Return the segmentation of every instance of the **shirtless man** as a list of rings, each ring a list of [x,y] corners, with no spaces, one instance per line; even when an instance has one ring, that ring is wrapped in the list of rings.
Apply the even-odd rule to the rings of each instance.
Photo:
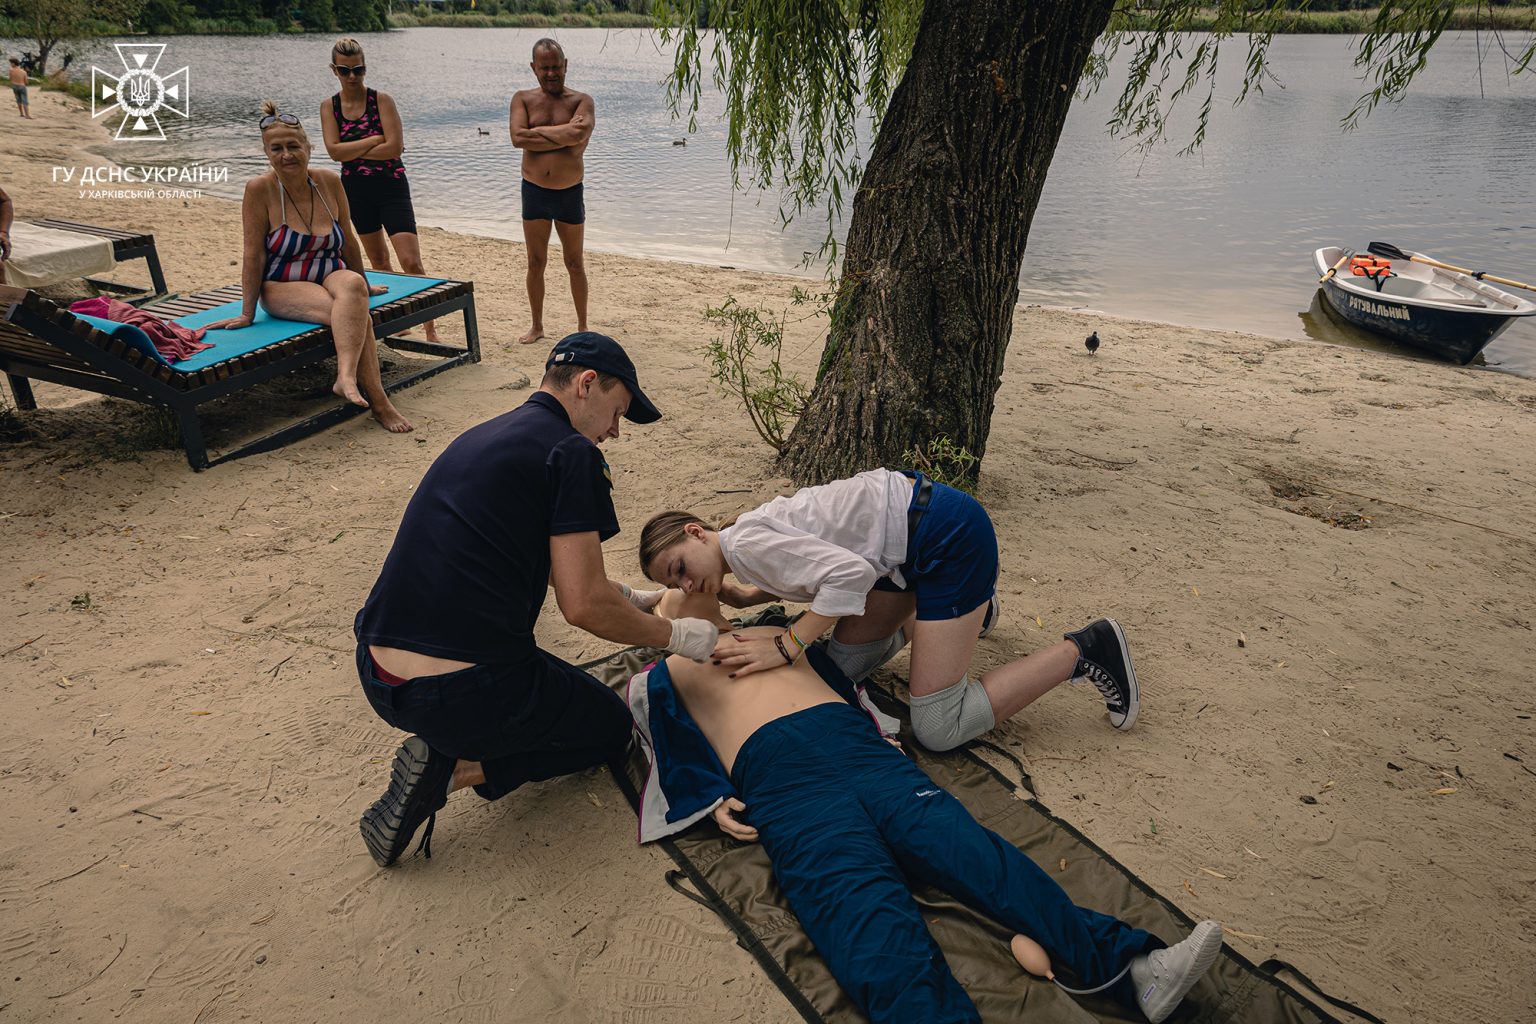
[[[732,657],[708,665],[673,656],[635,677],[629,687],[630,709],[652,763],[642,807],[641,837],[644,842],[677,831],[711,813],[724,832],[742,841],[761,841],[785,896],[833,975],[870,1021],[977,1022],[977,1010],[948,967],[913,899],[907,878],[930,883],[1043,946],[1057,971],[1068,968],[1085,987],[1102,987],[1155,1023],[1164,1020],[1219,957],[1222,931],[1216,921],[1203,922],[1174,947],[1109,915],[1075,905],[1049,875],[1013,845],[976,822],[964,806],[881,736],[870,716],[855,706],[853,686],[819,647],[780,667],[731,679]],[[782,638],[785,631],[757,628],[741,633]]]
[[[578,321],[576,331],[587,331],[588,286],[583,253],[585,211],[583,197],[583,157],[595,123],[593,101],[590,95],[565,88],[567,60],[559,43],[546,37],[535,42],[530,66],[541,86],[515,93],[510,105],[510,132],[513,145],[522,150],[522,218],[528,263],[526,281],[533,326],[518,341],[528,345],[545,338],[542,317],[551,224],[559,237]]]
[[[19,59],[10,58],[9,79],[21,118],[32,119],[29,110],[28,87],[28,73],[21,67]]]

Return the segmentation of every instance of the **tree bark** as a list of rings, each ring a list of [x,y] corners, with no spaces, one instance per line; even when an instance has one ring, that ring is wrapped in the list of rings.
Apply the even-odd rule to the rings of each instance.
[[[921,450],[940,435],[982,458],[1011,329],[1028,231],[1080,74],[1113,9],[1112,0],[927,0],[905,76],[894,91],[854,203],[829,338],[809,402],[780,457],[780,467],[801,484],[821,483],[878,466],[909,465],[904,451]]]

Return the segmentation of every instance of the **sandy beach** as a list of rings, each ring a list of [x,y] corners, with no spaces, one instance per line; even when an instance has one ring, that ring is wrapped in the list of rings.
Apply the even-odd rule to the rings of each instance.
[[[1027,307],[1019,309],[979,492],[1000,531],[1004,618],[977,653],[982,670],[1045,645],[1102,613],[1122,621],[1135,651],[1146,704],[1134,731],[1113,731],[1091,689],[1063,687],[992,735],[1026,762],[1042,800],[1194,917],[1217,917],[1243,955],[1288,959],[1327,990],[1396,1023],[1536,1020],[1536,581],[1536,380],[1337,347]],[[362,417],[276,452],[193,473],[177,448],[140,446],[153,418],[136,406],[41,383],[25,437],[0,443],[0,687],[8,719],[0,729],[0,1021],[403,1021],[788,1022],[795,1014],[718,920],[665,885],[666,856],[635,844],[633,814],[604,770],[528,787],[493,805],[457,796],[438,820],[433,855],[381,872],[364,852],[355,820],[382,789],[398,736],[373,715],[357,689],[351,628],[413,488],[435,456],[462,430],[523,402],[547,351],[515,344],[527,324],[521,245],[424,228],[420,241],[428,272],[475,282],[485,359],[395,396],[416,433],[394,437]],[[667,506],[725,515],[789,489],[742,411],[707,378],[701,309],[726,297],[781,310],[796,282],[786,277],[591,253],[592,323],[626,345],[665,418],[606,444],[623,532],[604,547],[610,576],[636,581],[639,525]],[[185,293],[238,280],[240,211],[221,200],[84,201],[50,169],[98,162],[81,149],[106,138],[75,101],[33,90],[34,122],[5,118],[0,180],[23,216],[57,216],[154,231],[172,288]],[[539,642],[573,663],[616,649],[565,624],[550,599]],[[562,266],[551,260],[547,328],[554,337],[575,328]],[[787,334],[786,361],[809,379],[823,342],[812,324]],[[219,411],[219,424],[250,436],[273,427],[260,402]],[[1090,359],[1081,338],[1095,328],[1105,346]]]

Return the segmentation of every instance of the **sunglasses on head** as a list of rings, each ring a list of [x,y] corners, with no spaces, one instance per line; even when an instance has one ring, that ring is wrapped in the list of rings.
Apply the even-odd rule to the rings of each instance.
[[[259,122],[260,130],[265,131],[273,125],[279,123],[294,127],[300,126],[300,121],[297,116],[287,113],[269,114],[262,117]]]
[[[356,76],[360,77],[366,74],[366,63],[351,67],[332,64],[331,67],[337,74],[345,77]]]

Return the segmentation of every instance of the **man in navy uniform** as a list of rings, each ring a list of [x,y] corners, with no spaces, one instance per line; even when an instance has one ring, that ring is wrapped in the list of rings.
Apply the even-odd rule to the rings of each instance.
[[[620,531],[611,497],[611,476],[597,444],[619,434],[619,417],[644,425],[662,415],[639,388],[633,363],[616,341],[593,331],[565,337],[551,352],[540,386],[521,407],[465,431],[436,459],[411,500],[376,584],[356,619],[357,665],[364,692],[381,719],[413,735],[398,748],[386,793],[361,816],[360,830],[371,855],[382,867],[395,863],[424,821],[422,844],[428,857],[435,816],[451,792],[471,786],[485,799],[498,799],[526,782],[553,778],[604,762],[627,746],[632,723],[624,701],[595,679],[535,645],[534,628],[549,585],[566,621],[610,641],[665,649],[694,659],[710,657],[718,638],[716,626],[699,619],[665,620],[647,613],[664,591],[638,592],[607,578],[600,544]]]

